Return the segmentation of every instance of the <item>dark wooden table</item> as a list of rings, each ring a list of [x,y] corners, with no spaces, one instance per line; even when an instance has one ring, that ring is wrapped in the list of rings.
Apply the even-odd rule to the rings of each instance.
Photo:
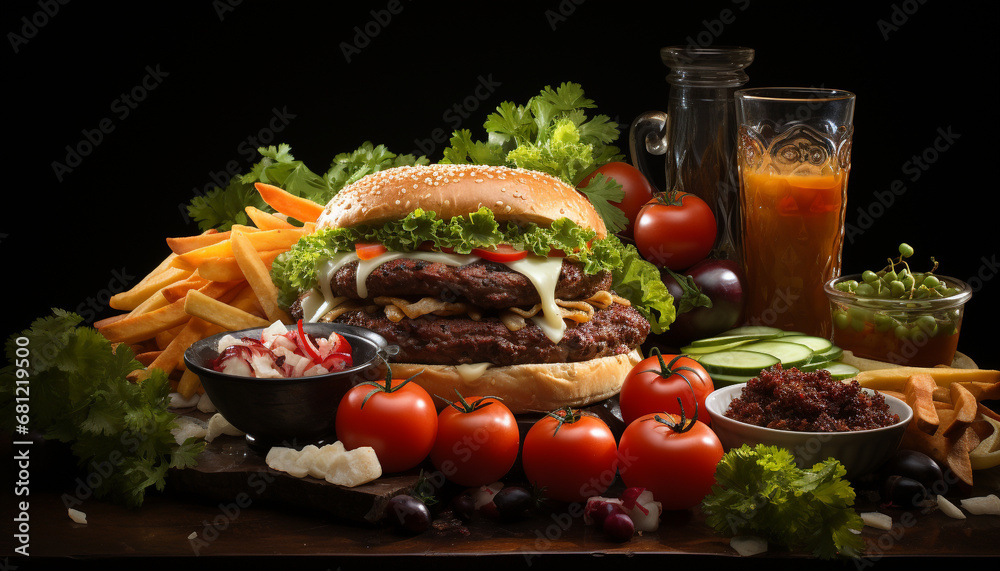
[[[61,494],[74,494],[71,486],[33,488],[30,497],[30,558],[13,557],[12,534],[5,534],[0,569],[76,568],[83,562],[100,564],[101,568],[164,569],[217,568],[234,560],[244,568],[292,565],[294,569],[351,569],[390,564],[442,568],[473,566],[534,567],[570,565],[575,568],[635,566],[656,557],[656,564],[735,565],[773,569],[818,564],[807,555],[773,547],[766,554],[740,559],[729,545],[729,539],[712,533],[699,510],[664,514],[660,530],[615,544],[584,523],[577,510],[566,504],[551,506],[528,518],[510,524],[479,517],[467,525],[441,518],[437,528],[413,537],[402,536],[384,526],[354,522],[332,516],[325,506],[292,505],[264,492],[221,498],[216,490],[204,495],[193,492],[181,477],[165,491],[150,493],[141,509],[134,510],[89,498],[78,508],[87,514],[88,524],[76,524],[69,518]],[[897,524],[891,532],[866,527],[863,535],[869,547],[862,560],[830,563],[837,568],[866,569],[912,568],[932,557],[934,565],[955,557],[967,569],[995,569],[1000,557],[1000,516],[972,516],[960,521],[937,512],[887,510]],[[1000,491],[1000,468],[977,473],[977,494]],[[243,446],[238,437],[222,436],[212,445],[218,450]],[[862,488],[856,507],[865,512],[878,507]],[[13,501],[5,501],[2,516],[8,530],[16,514]],[[244,458],[251,464],[258,461],[250,451]],[[280,480],[267,485],[279,490]],[[267,492],[259,484],[251,489]]]

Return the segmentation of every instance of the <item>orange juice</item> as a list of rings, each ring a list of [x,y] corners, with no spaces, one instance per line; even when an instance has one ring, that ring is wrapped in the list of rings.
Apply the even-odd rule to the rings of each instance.
[[[747,300],[747,314],[749,323],[776,327],[829,338],[832,332],[830,305],[823,288],[824,282],[840,274],[843,237],[847,173],[843,171],[829,175],[780,175],[746,170],[740,171],[743,221],[743,253],[748,285]]]

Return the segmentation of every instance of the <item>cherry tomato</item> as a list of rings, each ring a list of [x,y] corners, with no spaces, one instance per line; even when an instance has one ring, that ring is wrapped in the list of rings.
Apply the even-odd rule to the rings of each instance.
[[[412,379],[373,381],[359,384],[347,392],[339,404],[336,415],[335,426],[337,437],[349,451],[362,446],[372,446],[384,472],[389,473],[404,471],[415,467],[427,457],[434,444],[437,431],[437,410],[431,397],[424,388],[413,382]]]
[[[602,174],[607,178],[613,179],[623,187],[625,194],[621,201],[613,204],[622,210],[628,219],[628,225],[620,234],[631,238],[634,233],[635,222],[641,208],[654,197],[654,190],[647,178],[635,167],[627,163],[621,162],[610,162],[598,168],[582,180],[577,187],[583,188],[598,174]]]
[[[501,244],[491,249],[473,248],[471,253],[489,261],[498,262],[502,263],[519,260],[525,258],[528,253],[526,250],[518,250],[509,245]]]
[[[697,196],[687,193],[673,191],[661,194],[643,206],[638,215],[634,231],[637,250],[651,263],[677,271],[683,270],[708,256],[715,242],[717,231],[715,218],[710,206]]]
[[[514,415],[497,397],[462,397],[459,393],[459,399],[448,404],[439,414],[437,436],[434,446],[430,453],[431,463],[450,481],[466,487],[482,486],[499,480],[510,470],[517,456],[520,443],[519,431]]]
[[[616,479],[617,457],[615,438],[607,424],[596,416],[586,415],[575,409],[565,408],[549,413],[533,425],[525,436],[522,452],[523,469],[529,482],[542,489],[543,495],[552,499],[569,502],[584,501],[589,497],[602,495]]]
[[[387,248],[382,243],[357,243],[355,246],[355,252],[360,259],[365,260],[371,259],[387,252]]]
[[[651,491],[655,500],[661,502],[664,510],[682,510],[694,507],[708,494],[715,483],[715,468],[725,452],[715,432],[701,421],[664,413],[655,413],[640,417],[627,426],[621,437],[619,447],[619,469],[624,484],[629,487],[641,487]]]
[[[709,374],[697,361],[682,355],[662,355],[654,348],[654,354],[638,363],[627,375],[623,383],[619,396],[620,409],[624,423],[628,425],[636,419],[647,414],[660,412],[679,413],[694,415],[697,409],[700,418],[706,419],[705,423],[710,424],[705,406],[705,399],[714,389],[714,384]]]

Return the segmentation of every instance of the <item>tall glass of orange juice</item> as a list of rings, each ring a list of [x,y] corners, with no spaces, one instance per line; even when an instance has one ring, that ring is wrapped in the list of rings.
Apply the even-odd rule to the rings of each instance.
[[[747,317],[750,324],[765,325],[829,338],[832,332],[829,302],[824,292],[824,283],[840,274],[847,190],[853,129],[854,94],[842,90],[803,88],[757,88],[737,91],[738,152],[744,263],[748,288],[746,302]]]

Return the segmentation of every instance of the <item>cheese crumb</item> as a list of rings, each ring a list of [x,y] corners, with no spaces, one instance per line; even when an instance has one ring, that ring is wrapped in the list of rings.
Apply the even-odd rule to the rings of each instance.
[[[374,480],[382,475],[381,466],[372,447],[361,447],[347,451],[341,441],[321,447],[307,445],[300,450],[284,447],[274,447],[269,450],[265,459],[268,466],[275,470],[285,472],[292,476],[300,478],[308,476],[318,479],[322,479],[332,484],[350,487],[354,487]]]
[[[87,524],[87,517],[85,513],[75,509],[69,507],[68,511],[68,515],[73,522],[80,524]]]

